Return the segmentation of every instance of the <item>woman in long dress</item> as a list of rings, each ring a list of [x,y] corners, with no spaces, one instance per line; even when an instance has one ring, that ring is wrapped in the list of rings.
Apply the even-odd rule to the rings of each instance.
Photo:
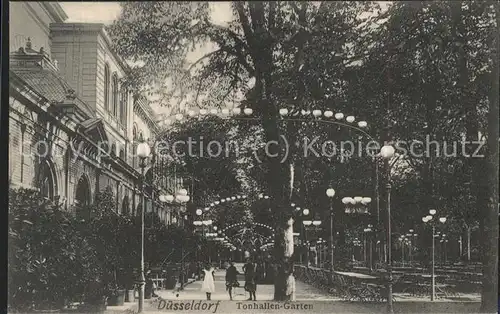
[[[203,271],[204,277],[203,283],[202,285],[202,289],[206,294],[207,300],[211,300],[211,294],[215,292],[214,275],[214,270],[211,266],[210,264],[206,264],[206,265]]]
[[[244,285],[245,290],[249,292],[250,296],[249,301],[253,299],[255,302],[256,298],[256,285],[255,276],[256,278],[255,270],[255,266],[250,259],[243,267],[244,272],[245,276],[245,287]]]

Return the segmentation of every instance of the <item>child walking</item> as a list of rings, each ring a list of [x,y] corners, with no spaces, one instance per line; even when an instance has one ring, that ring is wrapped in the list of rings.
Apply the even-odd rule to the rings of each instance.
[[[214,275],[214,270],[209,263],[207,263],[203,271],[204,275],[204,278],[202,286],[202,291],[206,292],[207,300],[211,300],[211,294],[215,292]]]

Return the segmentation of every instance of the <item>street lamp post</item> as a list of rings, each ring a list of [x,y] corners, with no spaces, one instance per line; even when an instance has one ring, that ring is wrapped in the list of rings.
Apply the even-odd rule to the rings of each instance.
[[[145,285],[144,262],[144,233],[145,221],[144,223],[146,206],[145,203],[145,176],[144,172],[147,165],[147,158],[150,156],[151,150],[149,146],[146,142],[142,142],[138,144],[137,150],[137,154],[140,159],[141,177],[141,229],[141,239],[140,244],[141,248],[140,261],[140,269],[139,292],[139,297],[138,312],[141,313],[143,312],[143,308],[145,291]]]
[[[316,242],[316,249],[317,257],[316,255],[317,260],[316,263],[316,267],[321,268],[322,254],[321,249],[322,251],[322,238],[319,238]]]
[[[412,254],[414,242],[415,240],[416,234],[412,233],[415,231],[413,229],[409,229],[409,233],[406,235],[409,240],[409,263],[411,267],[412,265]]]
[[[411,240],[410,243],[410,264],[413,265],[413,252],[416,247],[416,239],[418,235],[419,234],[413,233],[415,231],[412,229],[410,229]]]
[[[405,248],[406,240],[407,240],[405,236],[403,234],[399,239],[399,240],[401,243],[401,259],[402,265],[404,268],[405,264]]]
[[[304,231],[305,236],[306,246],[306,265],[309,269],[309,264],[310,260],[309,251],[310,251],[309,242],[307,238],[307,229],[312,223],[312,221],[310,220],[305,220],[304,219],[303,224],[305,228],[305,233]]]
[[[316,228],[317,228],[321,225],[322,221],[317,218],[316,219],[312,221],[312,225]],[[316,259],[317,261],[319,256],[320,257],[318,253],[319,253],[318,250],[318,245],[316,245]],[[318,267],[318,265],[315,266]]]
[[[387,291],[387,312],[392,314],[394,312],[393,308],[392,295],[392,283],[393,279],[392,268],[392,249],[391,226],[391,208],[390,204],[391,198],[391,187],[392,189],[391,181],[389,160],[394,156],[395,152],[394,146],[386,145],[381,148],[380,154],[385,161],[386,175],[387,176],[386,191],[387,220],[386,234],[387,240],[387,258],[388,256],[387,265],[388,278]]]
[[[363,236],[363,261],[365,266],[366,266],[368,261],[367,256],[367,248],[366,233],[364,233]]]
[[[335,195],[335,190],[332,188],[326,189],[326,193],[330,200],[330,243],[329,247],[330,255],[330,270],[333,271],[334,269],[334,232],[333,209],[333,198]]]
[[[434,215],[436,214],[436,209],[432,209],[428,211],[430,215],[428,215],[422,218],[422,221],[425,223],[431,222],[432,226],[432,270],[431,277],[432,275],[431,281],[432,283],[431,301],[435,300],[436,293],[435,292],[436,288],[435,275],[435,225],[432,220]],[[439,217],[439,222],[443,223],[443,224],[447,221],[446,217],[441,217],[440,219]]]
[[[372,266],[373,262],[373,258],[372,255],[373,251],[372,244],[373,243],[371,235],[373,226],[370,223],[367,228],[364,229],[365,235],[365,242],[368,235],[369,249],[369,255],[368,268],[370,269],[370,273],[373,269]],[[366,260],[366,257],[365,258]]]
[[[303,222],[302,226],[302,230],[304,234],[303,236],[304,240],[304,244],[306,245],[307,252],[306,250],[306,264],[307,266],[309,261],[308,256],[308,252],[309,250],[307,242],[306,226]],[[307,217],[309,214],[309,209],[306,208],[302,210],[302,215],[303,217]],[[302,253],[301,256],[301,265],[302,263]],[[300,207],[296,207],[298,208],[299,211],[300,209]]]

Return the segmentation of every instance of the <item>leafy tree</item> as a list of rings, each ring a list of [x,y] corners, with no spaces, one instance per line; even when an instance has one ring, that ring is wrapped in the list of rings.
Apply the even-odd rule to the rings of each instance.
[[[256,139],[263,142],[280,141],[280,135],[286,135],[290,143],[306,136],[321,136],[333,139],[353,138],[349,132],[318,124],[286,123],[279,119],[278,108],[285,107],[293,111],[313,108],[353,113],[358,117],[369,117],[370,133],[375,139],[412,142],[430,139],[449,142],[475,138],[479,130],[486,135],[486,114],[488,110],[494,47],[490,45],[495,34],[494,7],[491,2],[403,2],[392,4],[384,14],[365,18],[360,13],[378,9],[372,2],[322,2],[310,3],[288,2],[235,2],[231,4],[234,17],[227,25],[216,25],[209,19],[210,6],[205,3],[124,3],[121,17],[109,28],[119,53],[138,63],[127,83],[138,91],[161,94],[163,103],[183,102],[188,106],[219,106],[235,100],[236,95],[245,95],[239,106],[253,108],[261,123],[254,130]],[[284,267],[290,254],[290,243],[284,242],[290,216],[289,203],[293,201],[315,206],[326,220],[329,204],[324,194],[325,184],[342,187],[343,193],[375,192],[375,196],[386,196],[374,189],[376,180],[366,174],[367,169],[372,170],[373,160],[352,158],[339,162],[338,155],[333,158],[305,158],[293,147],[286,164],[281,164],[284,152],[283,147],[273,146],[266,157],[261,147],[258,152],[263,165],[245,155],[246,165],[238,169],[225,163],[223,169],[237,169],[220,177],[242,185],[242,180],[232,180],[238,176],[245,176],[245,188],[271,195],[271,213],[268,217],[276,222],[275,256]],[[393,217],[397,228],[405,229],[414,224],[431,208],[439,207],[440,213],[450,216],[450,226],[458,231],[462,224],[483,223],[476,209],[486,207],[485,187],[479,176],[486,165],[484,161],[465,157],[447,158],[404,156],[403,165],[393,170],[395,212]],[[214,44],[214,50],[189,65],[186,60],[187,53],[206,41]],[[199,165],[220,166],[198,160],[186,168],[193,174],[212,175],[222,173],[201,170]],[[275,300],[285,300],[286,270],[276,283]],[[218,189],[209,186],[200,189],[208,192],[200,198],[217,197]],[[336,228],[342,229],[349,220],[340,212]],[[237,126],[228,124],[213,133],[218,134]],[[248,137],[240,123],[235,131]],[[200,134],[195,127],[184,131]],[[380,208],[386,207],[382,200]]]
[[[436,140],[443,143],[478,140],[478,132],[486,135],[486,121],[491,90],[491,75],[494,68],[495,54],[494,37],[497,32],[495,4],[488,1],[448,2],[396,2],[388,11],[386,23],[374,32],[376,44],[372,53],[359,68],[359,74],[350,76],[356,88],[350,89],[353,105],[367,99],[374,105],[364,106],[363,110],[373,110],[371,114],[390,127],[390,139],[412,141]],[[395,202],[401,210],[425,215],[430,208],[437,208],[440,214],[449,216],[449,227],[457,232],[464,227],[469,228],[479,222],[485,230],[483,208],[487,208],[486,181],[481,178],[481,173],[485,173],[487,159],[462,156],[460,146],[457,154],[451,157],[435,156],[437,149],[431,147],[430,156],[408,155],[406,160],[419,179],[414,210],[405,207],[403,202]],[[476,148],[469,145],[465,152],[470,154]],[[401,189],[407,189],[403,180]],[[382,72],[384,79],[379,79]],[[378,130],[384,130],[383,125]]]
[[[279,142],[280,130],[278,119],[278,108],[286,102],[302,107],[302,103],[284,95],[305,77],[300,73],[314,69],[319,58],[305,58],[307,52],[322,47],[340,47],[336,51],[323,55],[325,69],[331,64],[344,64],[356,59],[356,50],[365,45],[355,45],[363,42],[360,35],[359,18],[360,13],[370,8],[371,3],[359,3],[349,4],[338,2],[303,3],[293,2],[233,2],[232,7],[235,18],[227,27],[213,24],[209,18],[209,6],[205,3],[156,3],[123,3],[123,12],[120,18],[109,28],[119,51],[127,58],[142,61],[131,84],[143,87],[156,87],[155,92],[163,89],[168,75],[175,87],[165,94],[169,99],[186,96],[185,91],[190,88],[197,91],[192,102],[198,104],[199,94],[205,95],[201,105],[221,105],[231,94],[252,92],[251,103],[247,103],[262,119],[263,137],[266,142],[274,141]],[[285,203],[290,176],[288,169],[281,164],[282,150],[275,146],[269,153],[275,157],[266,159],[266,179],[273,204],[277,226],[277,237],[275,243],[275,256],[284,268],[290,256],[292,243],[284,243],[291,213]],[[206,55],[186,69],[184,60],[187,52],[201,42],[209,40],[216,44],[216,50]],[[283,271],[275,285],[275,300],[285,300],[288,271]],[[248,78],[254,79],[255,85],[249,90]],[[300,87],[301,100],[306,88]],[[320,88],[316,93],[323,94]]]

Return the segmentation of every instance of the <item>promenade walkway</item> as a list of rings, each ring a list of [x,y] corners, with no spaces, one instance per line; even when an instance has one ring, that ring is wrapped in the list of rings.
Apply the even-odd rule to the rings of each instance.
[[[274,292],[274,285],[257,285],[257,301],[247,301],[249,295],[241,288],[237,289],[233,295],[233,301],[230,300],[225,288],[225,270],[218,270],[215,274],[215,285],[216,291],[212,294],[211,301],[206,301],[206,295],[201,290],[202,281],[196,281],[187,285],[183,291],[161,290],[156,292],[160,298],[146,301],[145,308],[145,313],[241,313],[245,312],[250,314],[271,313],[384,313],[386,308],[385,303],[375,303],[347,302],[331,296],[308,284],[296,281],[296,301],[287,303],[272,301]],[[476,313],[479,307],[478,302],[436,302],[409,300],[402,300],[394,304],[394,313]],[[242,265],[236,265],[239,269]]]

